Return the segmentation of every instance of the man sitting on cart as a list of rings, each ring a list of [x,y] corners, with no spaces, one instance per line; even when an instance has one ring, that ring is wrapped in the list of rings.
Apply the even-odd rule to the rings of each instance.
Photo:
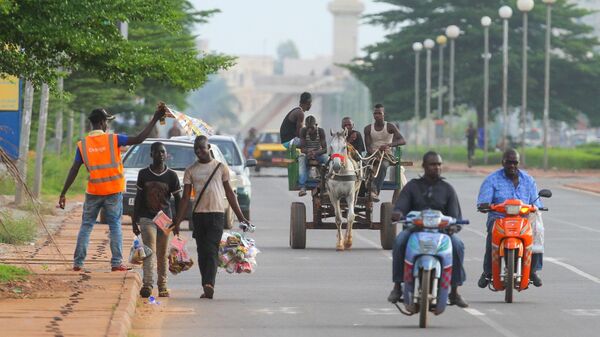
[[[374,115],[374,123],[367,125],[364,129],[365,142],[368,153],[370,155],[378,151],[384,151],[385,155],[383,156],[381,165],[378,173],[371,186],[371,197],[375,202],[380,201],[378,197],[384,182],[388,167],[391,165],[389,158],[395,158],[391,148],[407,144],[405,140],[395,125],[385,121],[384,106],[379,103],[374,106],[373,117]],[[376,170],[379,165],[379,161],[374,162],[373,170]]]
[[[316,118],[311,115],[306,117],[305,125],[307,125],[300,130],[300,144],[299,146],[301,153],[298,158],[299,170],[299,184],[300,190],[298,196],[304,196],[307,194],[306,189],[306,184],[308,177],[309,161],[313,160],[317,161],[322,165],[328,162],[326,138],[324,130],[317,125]]]

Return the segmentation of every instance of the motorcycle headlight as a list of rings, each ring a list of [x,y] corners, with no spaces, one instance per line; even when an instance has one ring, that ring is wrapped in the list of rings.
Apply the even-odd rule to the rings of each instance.
[[[423,211],[422,215],[423,225],[426,228],[437,228],[441,222],[442,218],[442,213],[438,211],[428,210],[427,211]]]
[[[515,215],[519,214],[521,207],[520,205],[506,205],[505,208],[506,214],[511,215]]]

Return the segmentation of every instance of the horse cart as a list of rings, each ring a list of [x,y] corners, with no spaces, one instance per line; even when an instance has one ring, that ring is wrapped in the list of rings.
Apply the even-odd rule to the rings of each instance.
[[[352,229],[368,229],[380,231],[380,239],[382,248],[386,250],[392,249],[396,234],[396,226],[391,219],[394,202],[398,196],[402,187],[402,169],[401,165],[410,166],[412,162],[401,162],[402,151],[398,146],[393,154],[395,163],[389,167],[382,190],[394,190],[392,202],[382,202],[380,209],[380,222],[374,222],[374,200],[369,192],[375,176],[374,170],[365,169],[360,190],[354,201],[354,221]],[[335,221],[335,213],[334,206],[326,187],[328,168],[320,166],[315,162],[308,162],[312,172],[316,172],[309,176],[306,187],[312,197],[312,221],[307,221],[307,214],[305,202],[292,202],[291,209],[289,245],[294,249],[304,249],[306,245],[306,230],[311,229],[321,230],[328,229],[339,229]],[[298,151],[293,147],[287,151],[286,156],[288,164],[288,186],[290,191],[296,191],[300,190],[298,183]],[[341,212],[343,218],[348,219],[348,208],[345,200],[341,200]],[[346,230],[348,225],[347,221],[343,221],[341,225]]]

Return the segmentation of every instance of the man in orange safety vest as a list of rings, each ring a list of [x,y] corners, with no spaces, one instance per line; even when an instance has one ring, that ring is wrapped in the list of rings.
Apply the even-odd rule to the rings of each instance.
[[[122,261],[122,241],[121,218],[123,210],[122,195],[125,185],[121,155],[119,147],[141,143],[146,139],[158,121],[165,116],[166,106],[161,102],[149,124],[136,137],[130,137],[126,135],[107,133],[108,121],[116,118],[103,109],[94,109],[88,117],[93,129],[85,138],[78,142],[74,162],[69,172],[59,199],[59,207],[64,209],[66,202],[65,195],[77,176],[82,163],[89,172],[89,176],[83,208],[82,223],[78,234],[74,257],[73,271],[81,271],[83,266],[91,233],[97,217],[102,208],[110,231],[111,271],[125,271],[129,269]]]

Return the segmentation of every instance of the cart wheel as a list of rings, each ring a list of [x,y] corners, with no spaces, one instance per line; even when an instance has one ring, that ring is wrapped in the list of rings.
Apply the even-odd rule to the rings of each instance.
[[[392,223],[391,217],[392,213],[392,203],[386,202],[381,204],[380,221],[381,225],[380,234],[381,245],[384,250],[389,250],[393,248],[394,241],[396,236],[396,225]]]
[[[290,232],[290,244],[291,248],[296,249],[304,249],[306,245],[306,208],[304,203],[298,202],[293,202],[291,205]]]

